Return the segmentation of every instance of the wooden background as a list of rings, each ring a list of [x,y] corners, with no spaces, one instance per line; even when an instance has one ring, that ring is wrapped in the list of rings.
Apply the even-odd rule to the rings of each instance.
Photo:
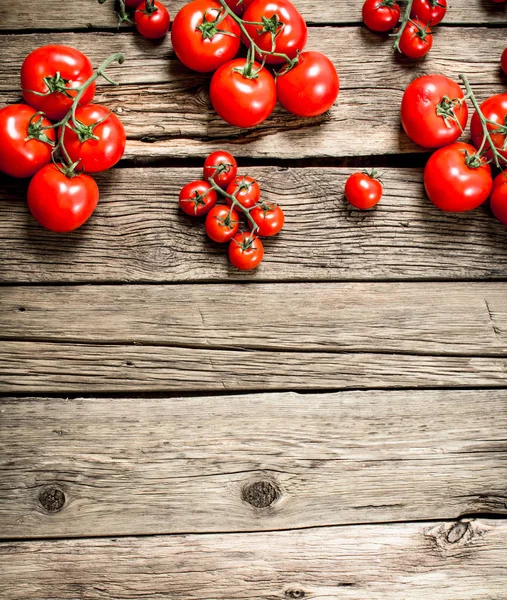
[[[399,107],[404,87],[417,75],[438,71],[453,77],[466,72],[480,99],[506,90],[507,78],[500,73],[499,57],[507,42],[507,9],[488,0],[454,0],[427,59],[414,62],[392,55],[388,38],[361,27],[361,1],[296,0],[310,26],[309,47],[327,52],[338,68],[342,85],[338,104],[325,116],[304,121],[277,108],[272,118],[251,131],[226,127],[211,110],[207,93],[209,77],[189,72],[175,59],[169,39],[149,43],[127,28],[118,33],[111,7],[91,0],[13,2],[0,16],[0,105],[20,100],[19,68],[28,51],[47,43],[68,43],[88,53],[96,66],[111,52],[125,51],[127,63],[110,71],[122,86],[100,85],[97,96],[124,120],[129,140],[125,158],[115,170],[97,177],[101,192],[100,206],[88,224],[74,234],[58,235],[42,230],[30,217],[25,202],[26,183],[0,179],[0,599],[5,600],[235,600],[243,599],[507,600],[507,230],[492,218],[487,206],[461,216],[438,212],[424,196],[421,168],[428,156],[400,131]],[[233,151],[243,171],[258,177],[265,197],[278,201],[287,213],[287,226],[277,239],[268,240],[265,263],[254,273],[240,273],[228,265],[224,249],[206,239],[201,225],[179,213],[176,200],[180,186],[199,177],[204,155],[219,147]],[[386,194],[377,209],[363,214],[348,207],[342,192],[347,175],[364,166],[382,168]],[[184,2],[168,2],[172,17]]]

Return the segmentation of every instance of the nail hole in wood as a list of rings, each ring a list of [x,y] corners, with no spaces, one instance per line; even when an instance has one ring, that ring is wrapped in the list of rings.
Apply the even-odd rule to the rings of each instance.
[[[39,494],[39,501],[42,507],[48,512],[52,513],[60,511],[63,507],[66,500],[65,495],[63,491],[55,487],[49,486],[41,490]]]
[[[260,481],[255,481],[244,486],[242,492],[242,499],[249,504],[257,508],[266,508],[272,505],[281,495],[279,488],[269,481],[264,480]]]
[[[288,598],[293,599],[301,599],[305,597],[305,593],[303,590],[299,589],[290,589],[285,592],[285,596]]]
[[[126,361],[125,365],[128,367],[133,367],[134,365],[134,363],[130,361]]]
[[[21,312],[22,313],[26,311],[26,308],[22,307],[21,306],[18,310],[18,312]]]

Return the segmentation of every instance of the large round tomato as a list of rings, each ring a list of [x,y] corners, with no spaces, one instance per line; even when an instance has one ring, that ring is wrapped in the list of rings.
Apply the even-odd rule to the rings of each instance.
[[[424,174],[424,184],[429,199],[441,210],[451,212],[462,212],[471,210],[477,207],[485,201],[491,193],[492,185],[492,179],[490,166],[476,155],[476,149],[468,143],[456,142],[436,151],[427,162]]]
[[[253,219],[257,226],[255,233],[256,235],[264,237],[270,237],[275,235],[283,228],[285,217],[283,210],[276,204],[271,202],[263,202],[259,205],[254,207],[250,212],[250,217]],[[253,228],[252,223],[249,223],[251,228]]]
[[[417,19],[423,23],[427,23],[429,25],[434,26],[440,23],[445,16],[447,9],[447,0],[414,0],[411,10],[411,18]]]
[[[254,62],[252,66],[253,72],[247,74],[247,59],[237,59],[227,63],[218,69],[211,80],[210,91],[210,98],[214,108],[221,118],[232,125],[245,128],[252,127],[261,123],[271,115],[276,103],[276,87],[273,75],[259,64]]]
[[[490,206],[494,215],[502,224],[507,225],[507,175],[502,171],[494,180],[493,185],[493,189],[490,200]]]
[[[407,57],[416,59],[425,56],[431,49],[433,42],[433,36],[429,27],[424,23],[416,19],[408,22],[403,31],[399,40],[399,50]]]
[[[179,197],[179,202],[180,206],[185,213],[192,216],[201,216],[207,213],[217,203],[217,195],[208,182],[199,180],[189,183],[182,188]]]
[[[237,173],[237,163],[235,158],[228,152],[219,150],[212,153],[205,159],[203,174],[206,181],[212,179],[216,184],[225,189],[235,177]]]
[[[50,120],[59,121],[67,114],[77,93],[75,90],[93,75],[93,68],[89,59],[81,52],[71,47],[59,45],[47,45],[32,51],[26,58],[21,68],[21,85],[25,102],[36,109],[45,113]],[[84,93],[80,100],[80,104],[84,105],[92,101],[95,93],[95,83],[92,83]],[[39,95],[31,92],[36,92],[44,95]]]
[[[134,13],[134,23],[139,33],[144,37],[150,39],[158,39],[164,37],[169,30],[170,24],[170,16],[165,6],[157,0],[148,6],[146,1],[141,2]]]
[[[252,233],[240,232],[231,241],[229,247],[229,258],[232,265],[241,270],[251,270],[257,267],[261,262],[264,256],[264,250],[262,242],[257,236]]]
[[[418,77],[409,84],[404,93],[401,106],[401,120],[404,130],[412,141],[426,148],[435,148],[449,144],[457,140],[465,129],[468,119],[468,111],[463,92],[458,84],[446,76],[437,74]]]
[[[400,19],[400,8],[395,0],[366,0],[362,9],[362,14],[363,20],[366,26],[373,31],[380,32],[387,32],[394,28]]]
[[[11,176],[21,178],[30,177],[35,174],[38,170],[51,161],[52,146],[51,142],[55,142],[55,134],[53,129],[44,130],[43,127],[50,127],[51,123],[40,115],[38,115],[36,110],[26,104],[14,104],[0,109],[0,171]]]
[[[349,203],[356,208],[363,210],[367,210],[376,206],[381,199],[383,191],[383,186],[373,170],[372,173],[362,172],[354,173],[347,179],[345,187],[345,196]]]
[[[245,28],[256,45],[265,52],[274,52],[283,54],[292,59],[303,50],[307,40],[307,27],[305,21],[296,8],[289,0],[255,0],[245,12],[243,19],[250,23],[263,23],[262,26],[246,23]],[[284,57],[263,54],[256,57],[260,60],[264,59],[269,64],[281,64],[287,61]],[[246,45],[250,47],[250,41],[244,34],[243,39]]]
[[[43,227],[56,232],[69,232],[81,226],[89,218],[96,208],[99,197],[99,192],[97,184],[90,176],[83,174],[68,177],[59,170],[55,164],[49,164],[36,173],[28,186],[28,206],[33,216]]]
[[[483,102],[480,106],[481,111],[485,118],[499,125],[488,123],[487,127],[491,134],[492,141],[496,149],[507,159],[507,151],[506,147],[507,133],[507,93],[493,95]],[[482,125],[478,113],[475,112],[471,121],[471,131],[472,141],[476,148],[480,148],[484,138]],[[486,156],[489,160],[493,160],[493,154],[490,149],[489,143],[486,142],[485,147],[487,151]]]
[[[256,180],[249,176],[236,176],[230,183],[227,188],[226,192],[237,200],[242,207],[248,209],[254,207],[260,199],[261,192],[260,187]],[[232,202],[228,199],[227,199],[229,206]]]
[[[190,69],[200,72],[212,72],[235,57],[240,47],[240,28],[230,15],[223,18],[224,9],[219,3],[212,0],[195,0],[183,6],[174,19],[171,32],[171,37],[174,50],[180,61]]]
[[[331,61],[324,55],[319,52],[311,51],[302,53],[299,57],[298,63],[292,68],[277,78],[276,86],[278,98],[283,107],[293,114],[306,117],[320,115],[327,111],[334,104],[339,92],[339,79],[336,69]]]
[[[75,132],[71,121],[65,130],[64,145],[72,161],[80,161],[79,167],[88,172],[99,172],[109,169],[119,161],[123,155],[126,143],[126,136],[124,128],[117,116],[101,105],[90,104],[76,109],[76,118],[80,125],[79,129]]]
[[[216,205],[208,212],[205,223],[205,230],[208,236],[214,241],[218,243],[225,243],[231,240],[236,234],[239,228],[239,220],[238,213],[233,209],[225,205]]]

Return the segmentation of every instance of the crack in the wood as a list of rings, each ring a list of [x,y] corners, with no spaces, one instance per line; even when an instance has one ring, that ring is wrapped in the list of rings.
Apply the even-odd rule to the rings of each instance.
[[[493,313],[486,298],[484,300],[489,318],[489,323],[490,321],[496,339],[499,339],[501,335],[501,331],[500,330],[496,325],[494,321],[493,314]]]

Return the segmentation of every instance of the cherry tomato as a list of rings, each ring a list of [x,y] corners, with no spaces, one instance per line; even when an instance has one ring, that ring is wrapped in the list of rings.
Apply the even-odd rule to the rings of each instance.
[[[507,139],[507,93],[493,95],[483,102],[480,106],[481,111],[485,118],[499,125],[488,124],[487,127],[491,134],[492,141],[495,147],[503,157],[507,159],[507,151],[506,147]],[[472,142],[476,148],[480,148],[483,140],[483,128],[478,113],[475,112],[471,121],[471,130]],[[490,149],[490,145],[487,141],[485,147],[487,149],[486,156],[489,160],[493,160],[493,154]]]
[[[507,48],[505,48],[501,56],[501,67],[504,73],[507,75]]]
[[[87,175],[83,174],[68,177],[64,174],[53,164],[48,164],[35,174],[28,187],[28,206],[33,216],[43,227],[56,232],[71,232],[87,221],[94,211],[97,205],[99,197],[98,187],[94,179]]]
[[[484,202],[490,194],[492,189],[492,179],[490,166],[476,155],[476,149],[469,144],[461,142],[455,142],[436,151],[427,162],[424,174],[424,181],[426,192],[430,200],[441,210],[451,212],[462,212],[474,209]]]
[[[435,148],[449,144],[457,140],[465,129],[468,119],[468,109],[463,92],[457,83],[445,76],[436,74],[418,77],[408,85],[403,96],[401,107],[401,121],[404,129],[410,139],[416,143],[426,148]]]
[[[416,59],[425,56],[431,49],[433,42],[433,36],[430,29],[427,25],[416,19],[415,20],[409,21],[402,32],[399,42],[399,50],[407,57]]]
[[[179,203],[182,210],[187,214],[193,216],[201,216],[207,213],[217,203],[217,195],[215,191],[209,183],[205,181],[194,181],[184,186],[180,192],[179,199]]]
[[[383,191],[383,187],[374,170],[370,174],[363,172],[354,173],[347,179],[345,187],[345,195],[349,203],[355,207],[362,210],[370,209],[377,205],[381,199]]]
[[[434,26],[440,23],[445,16],[447,9],[447,0],[414,0],[411,10],[411,19],[417,19],[423,23],[427,23],[429,25]]]
[[[503,171],[493,180],[493,189],[490,200],[490,206],[494,215],[502,224],[507,225],[507,176]]]
[[[245,24],[245,29],[258,47],[266,52],[274,52],[284,54],[293,59],[306,45],[308,35],[305,21],[294,5],[288,0],[255,0],[246,11],[243,18],[246,22],[263,23],[262,27],[258,25]],[[267,64],[283,64],[287,60],[283,57],[266,55],[256,56],[261,62],[264,58]],[[250,41],[243,35],[244,44],[250,47]]]
[[[299,116],[307,117],[320,115],[330,109],[338,96],[340,83],[337,72],[332,62],[324,55],[318,52],[311,51],[301,53],[297,65],[277,78],[276,87],[278,98],[283,107],[290,112]]]
[[[229,259],[232,265],[241,270],[251,270],[257,267],[261,262],[264,256],[264,249],[261,240],[255,235],[251,233],[241,232],[236,235],[231,241],[229,247]]]
[[[26,104],[14,104],[0,109],[0,171],[11,176],[21,178],[30,177],[45,165],[51,161],[52,148],[51,143],[55,141],[55,133],[53,129],[42,130],[42,127],[48,127],[52,125],[48,120],[37,114],[36,110]]]
[[[61,120],[68,112],[76,95],[75,89],[84,83],[93,73],[93,68],[89,59],[81,52],[71,47],[59,45],[47,45],[34,50],[26,57],[21,68],[21,85],[25,102],[40,111],[44,112],[49,119],[56,121]],[[95,83],[92,83],[87,89],[80,100],[80,104],[84,105],[92,101],[95,93]],[[48,95],[38,95],[31,92],[36,92]]]
[[[252,63],[254,73],[248,74],[239,72],[235,69],[245,69],[247,64],[246,59],[241,58],[229,62],[219,68],[213,76],[210,87],[210,96],[213,107],[222,119],[234,126],[246,128],[252,127],[261,123],[271,115],[276,103],[276,87],[274,79],[269,71],[256,62]]]
[[[387,32],[394,28],[397,24],[400,18],[400,8],[395,0],[366,0],[363,6],[362,11],[363,20],[366,26],[373,31],[378,32]]]
[[[259,185],[256,180],[249,176],[236,176],[228,186],[226,192],[231,195],[234,195],[237,201],[245,208],[251,208],[256,205],[260,198],[261,193]],[[227,202],[230,206],[231,201],[227,198]]]
[[[186,67],[199,72],[212,72],[235,57],[240,47],[240,27],[229,15],[222,20],[223,8],[219,3],[212,0],[195,0],[183,6],[174,19],[171,33],[171,37],[174,50],[179,59]]]
[[[203,174],[205,180],[213,179],[216,184],[225,189],[237,174],[237,163],[234,157],[228,152],[219,150],[209,155],[205,161]]]
[[[257,236],[266,237],[275,236],[283,227],[285,219],[284,212],[277,204],[270,202],[264,202],[258,206],[256,206],[250,211],[250,215],[258,226],[255,232]],[[250,225],[252,227],[251,222]]]
[[[205,223],[205,229],[208,236],[214,241],[218,243],[225,243],[231,240],[236,234],[239,228],[239,220],[238,213],[233,209],[228,206],[222,205],[216,205],[208,212]]]
[[[163,37],[168,33],[170,24],[170,16],[165,6],[157,0],[144,0],[138,6],[134,14],[134,23],[139,33],[144,37],[150,39],[159,39]]]
[[[102,105],[90,104],[76,109],[76,118],[80,125],[78,134],[71,128],[72,120],[65,130],[64,145],[72,161],[80,161],[79,167],[88,172],[99,172],[107,170],[116,164],[123,155],[126,143],[126,136],[124,128],[117,116]],[[99,139],[93,139],[92,135]],[[59,133],[61,137],[61,128]]]

